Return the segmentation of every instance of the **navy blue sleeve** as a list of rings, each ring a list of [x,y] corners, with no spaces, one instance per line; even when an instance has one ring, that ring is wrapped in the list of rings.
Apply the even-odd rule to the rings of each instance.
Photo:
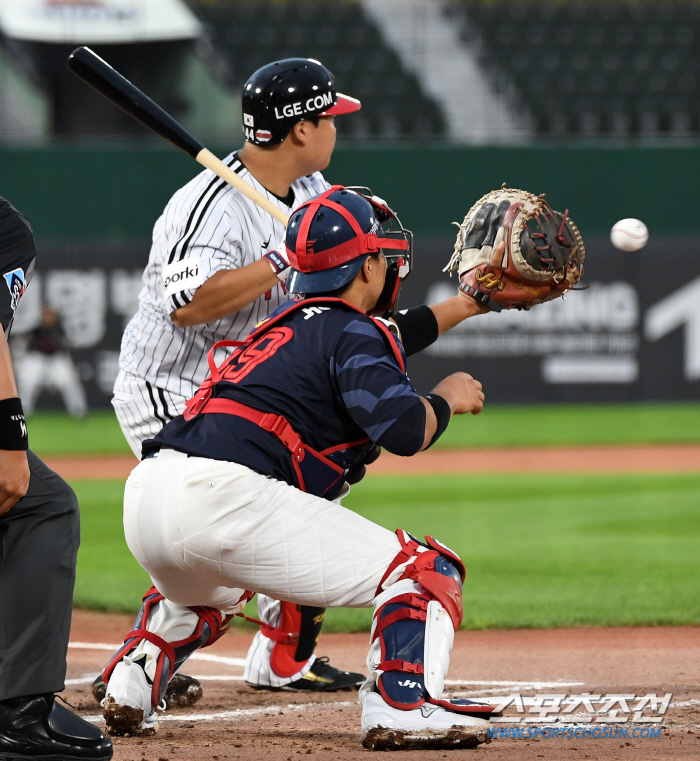
[[[350,415],[372,440],[394,454],[409,456],[421,450],[424,439],[426,414],[424,405],[405,373],[401,371],[384,337],[378,328],[366,319],[354,319],[345,328],[335,347],[331,361],[331,371],[336,383],[342,401]]]

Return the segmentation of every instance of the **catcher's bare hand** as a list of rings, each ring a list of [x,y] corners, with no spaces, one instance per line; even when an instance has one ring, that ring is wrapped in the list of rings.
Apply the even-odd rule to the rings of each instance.
[[[474,416],[482,411],[485,397],[482,388],[482,384],[467,373],[457,372],[447,377],[436,386],[431,393],[437,394],[445,399],[450,406],[452,414],[465,414],[471,412]]]
[[[25,496],[28,488],[30,475],[26,452],[19,451],[1,450],[0,455],[0,515],[4,514],[10,510],[18,500]]]

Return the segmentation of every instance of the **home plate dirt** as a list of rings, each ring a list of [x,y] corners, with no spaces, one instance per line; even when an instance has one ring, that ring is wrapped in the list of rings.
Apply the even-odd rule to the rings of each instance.
[[[384,451],[378,461],[368,468],[369,475],[386,474],[467,473],[510,472],[685,472],[700,471],[700,444],[684,445],[532,448],[524,449],[437,450],[422,452],[411,458],[399,457]],[[126,478],[138,462],[131,454],[100,457],[51,457],[43,458],[47,465],[68,481],[82,479]]]
[[[461,758],[566,760],[571,759],[700,759],[700,627],[641,627],[637,628],[587,628],[551,630],[461,631],[457,633],[447,688],[450,696],[480,696],[494,701],[518,694],[523,697],[523,709],[514,703],[504,710],[504,718],[532,715],[536,696],[551,695],[637,696],[673,694],[661,725],[618,723],[578,724],[584,715],[577,711],[562,727],[618,732],[617,738],[494,739],[474,750],[402,752],[407,759]],[[164,713],[157,736],[148,738],[114,738],[116,761],[195,761],[228,759],[286,761],[309,755],[325,759],[367,759],[372,752],[361,749],[359,738],[360,706],[354,691],[326,695],[255,691],[242,682],[243,660],[253,635],[232,631],[212,647],[195,654],[182,670],[202,680],[205,695],[195,707]],[[75,610],[69,651],[66,699],[87,718],[101,724],[101,713],[90,693],[91,682],[132,623],[132,617]],[[316,652],[327,655],[336,666],[363,672],[368,642],[367,634],[347,635],[323,634]],[[631,726],[661,729],[659,738],[632,737]],[[621,727],[628,727],[628,739],[619,737]]]

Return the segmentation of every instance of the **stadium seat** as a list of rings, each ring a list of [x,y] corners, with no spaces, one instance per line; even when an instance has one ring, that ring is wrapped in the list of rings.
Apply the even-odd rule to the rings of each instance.
[[[446,10],[462,29],[462,40],[476,51],[480,63],[501,92],[508,93],[517,111],[529,114],[537,134],[544,136],[686,136],[700,133],[697,104],[700,100],[700,3],[695,0],[569,0],[450,0]]]
[[[443,136],[446,132],[445,121],[438,104],[422,90],[415,76],[404,69],[397,54],[385,44],[379,30],[367,17],[358,3],[348,0],[190,0],[189,5],[203,23],[211,48],[225,65],[226,85],[238,90],[253,71],[268,62],[285,57],[312,57],[322,61],[335,75],[341,90],[362,100],[363,109],[351,119],[337,119],[339,134],[360,139],[371,137],[424,139]]]

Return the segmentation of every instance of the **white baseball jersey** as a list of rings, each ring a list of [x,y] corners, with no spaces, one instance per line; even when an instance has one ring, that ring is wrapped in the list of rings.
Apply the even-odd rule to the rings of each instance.
[[[175,193],[155,225],[149,260],[143,276],[143,287],[139,295],[139,310],[127,326],[122,340],[120,366],[123,371],[144,380],[151,385],[185,398],[191,398],[208,373],[207,353],[218,340],[242,340],[258,322],[288,299],[281,283],[239,312],[207,324],[184,328],[176,327],[170,318],[172,311],[190,302],[197,288],[216,272],[239,268],[259,260],[283,238],[285,227],[209,170],[205,170]],[[319,172],[292,183],[293,199],[289,205],[265,189],[249,172],[234,151],[223,162],[288,215],[299,205],[330,187]]]

